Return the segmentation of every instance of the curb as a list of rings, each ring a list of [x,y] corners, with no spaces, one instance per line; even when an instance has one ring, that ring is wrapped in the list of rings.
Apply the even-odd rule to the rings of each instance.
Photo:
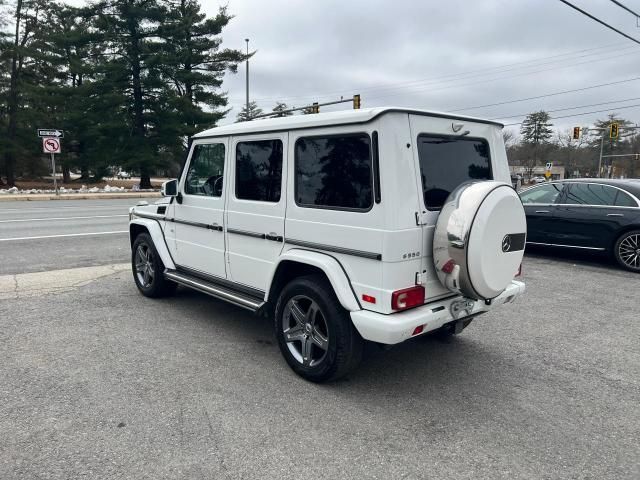
[[[61,194],[57,196],[54,194],[12,194],[0,195],[0,202],[19,201],[34,201],[77,200],[100,199],[113,199],[144,198],[155,197],[160,198],[161,196],[159,192],[137,192],[135,193],[109,193],[65,194]]]

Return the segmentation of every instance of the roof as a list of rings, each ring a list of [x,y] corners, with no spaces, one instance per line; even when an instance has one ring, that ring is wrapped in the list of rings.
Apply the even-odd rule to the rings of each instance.
[[[614,186],[625,190],[640,198],[640,179],[613,179],[591,178],[581,178],[577,179],[567,179],[554,181],[550,183],[565,183],[569,182],[588,183],[593,183]]]
[[[490,124],[502,128],[503,124],[483,119],[440,112],[398,107],[378,107],[365,109],[339,111],[314,114],[262,119],[231,124],[206,130],[195,134],[192,138],[199,138],[256,133],[268,131],[279,131],[328,126],[352,124],[361,124],[369,122],[383,114],[391,112],[404,112],[419,115]]]

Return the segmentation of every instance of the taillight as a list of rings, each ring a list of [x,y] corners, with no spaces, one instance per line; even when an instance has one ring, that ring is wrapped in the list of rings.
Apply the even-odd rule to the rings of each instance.
[[[424,304],[425,288],[421,285],[417,285],[412,287],[396,291],[392,293],[391,309],[395,310],[403,310]]]

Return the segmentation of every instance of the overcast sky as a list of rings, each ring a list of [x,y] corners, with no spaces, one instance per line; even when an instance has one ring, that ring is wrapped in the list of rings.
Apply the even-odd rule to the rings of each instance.
[[[267,111],[279,100],[297,106],[361,94],[363,107],[393,105],[459,112],[499,120],[506,124],[522,121],[523,114],[540,109],[553,110],[618,101],[614,103],[553,112],[554,117],[607,109],[640,123],[640,79],[628,82],[535,100],[473,109],[469,107],[508,101],[640,77],[640,45],[624,38],[556,0],[412,0],[307,0],[230,0],[225,2],[202,0],[203,10],[213,15],[223,3],[235,17],[223,33],[223,47],[245,48],[244,38],[250,38],[250,50],[258,50],[250,64],[250,97]],[[634,16],[607,0],[571,0],[577,5],[638,39],[640,32]],[[245,100],[245,71],[242,65],[237,75],[228,75],[223,86],[228,93],[232,110],[224,123],[232,122]],[[606,112],[554,120],[557,126],[587,125]],[[620,0],[634,11],[640,10],[640,0]],[[615,108],[629,105],[639,105],[633,108]],[[336,108],[351,108],[348,104]]]
[[[617,103],[557,112],[551,115],[560,116],[609,108],[640,123],[640,107],[616,110],[615,106],[640,105],[640,80],[530,101],[476,109],[471,107],[640,77],[640,46],[609,30],[557,0],[449,0],[445,1],[373,0],[362,1],[230,0],[227,7],[235,17],[223,34],[224,46],[244,47],[244,38],[250,38],[250,48],[258,50],[250,64],[250,97],[269,110],[277,100],[298,105],[361,94],[363,106],[397,105],[449,111],[462,109],[462,113],[499,119],[505,123],[521,122],[522,114],[539,109],[551,110],[621,100]],[[640,40],[634,16],[607,0],[574,0],[575,4]],[[233,110],[227,120],[232,120],[243,103],[245,74],[242,67],[236,75],[227,76],[225,84]],[[556,120],[556,125],[564,127],[591,122],[603,113]],[[211,0],[203,2],[205,9],[213,14],[220,3]],[[640,0],[620,0],[634,10],[640,10]]]

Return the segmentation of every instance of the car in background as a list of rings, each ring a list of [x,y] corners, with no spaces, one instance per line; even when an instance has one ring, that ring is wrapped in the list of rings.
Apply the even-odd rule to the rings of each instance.
[[[573,179],[548,182],[525,189],[519,193],[524,207],[527,220],[527,244],[580,249],[610,253],[623,268],[640,273],[640,180]]]
[[[125,171],[121,171],[115,176],[119,179],[127,179],[131,178],[131,174]]]
[[[540,176],[536,176],[531,179],[531,183],[537,184],[546,182],[546,180],[544,177]]]

